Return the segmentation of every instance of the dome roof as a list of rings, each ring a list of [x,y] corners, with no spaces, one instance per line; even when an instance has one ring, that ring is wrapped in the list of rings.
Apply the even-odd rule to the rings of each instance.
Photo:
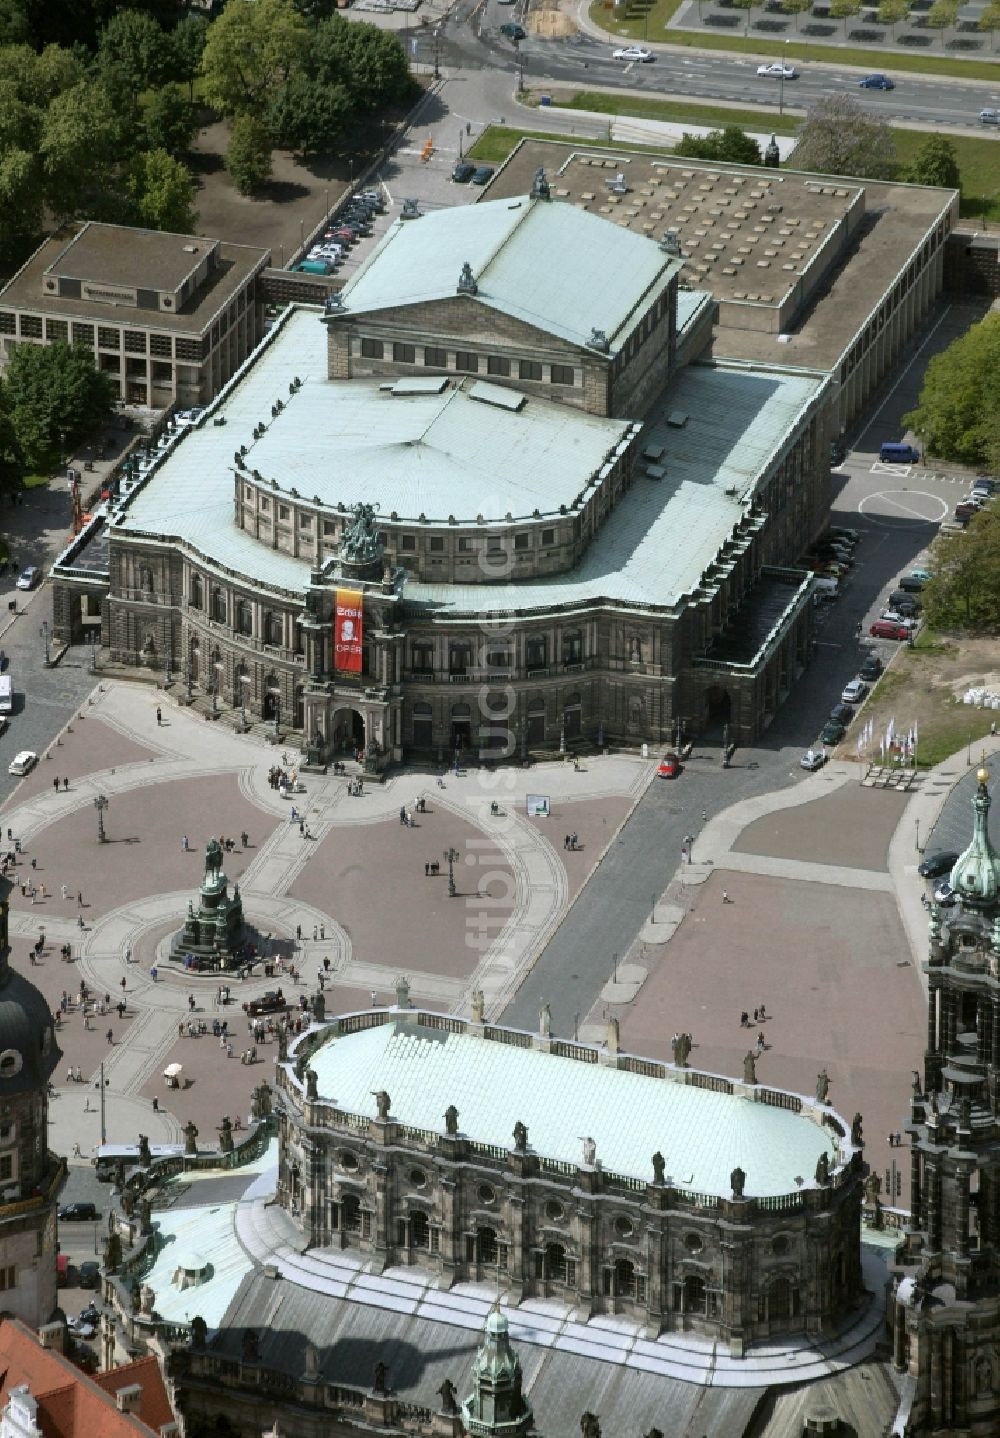
[[[0,962],[0,1102],[4,1097],[44,1088],[62,1056],[55,1037],[52,1014],[42,993],[3,958]]]
[[[950,885],[964,903],[985,906],[995,904],[1000,896],[1000,859],[993,847],[988,833],[988,816],[991,801],[987,784],[989,773],[984,767],[977,771],[977,789],[973,800],[974,818],[974,833],[970,844],[957,860],[951,871]]]

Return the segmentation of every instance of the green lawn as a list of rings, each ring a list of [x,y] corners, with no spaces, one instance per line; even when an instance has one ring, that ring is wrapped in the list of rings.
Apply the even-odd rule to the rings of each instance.
[[[701,103],[626,96],[613,93],[581,91],[565,97],[553,93],[552,102],[564,108],[610,114],[625,114],[636,117],[722,128],[728,125],[737,125],[745,129],[792,134],[801,119],[800,115],[710,105]]]
[[[979,79],[995,82],[1000,78],[1000,53],[992,59],[965,60],[956,58],[897,53],[895,47],[868,49],[816,44],[807,40],[743,36],[741,27],[734,27],[737,33],[715,34],[700,31],[666,30],[667,23],[679,7],[681,0],[654,0],[644,15],[643,0],[632,0],[626,17],[616,18],[612,8],[606,8],[603,0],[595,0],[590,9],[591,20],[611,34],[694,48],[816,61],[869,69]]]
[[[29,473],[24,476],[22,481],[24,489],[30,489],[47,485],[52,477],[52,473]]]

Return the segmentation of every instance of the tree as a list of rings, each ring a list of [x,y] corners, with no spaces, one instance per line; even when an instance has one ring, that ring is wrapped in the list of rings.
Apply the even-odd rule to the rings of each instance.
[[[27,343],[15,345],[10,350],[3,393],[14,433],[29,469],[45,469],[67,442],[74,442],[103,424],[111,414],[117,394],[117,382],[94,367],[91,352],[60,341],[44,346]]]
[[[295,75],[283,85],[275,98],[270,111],[270,128],[276,144],[304,155],[329,152],[337,147],[351,118],[353,109],[351,97],[344,85],[326,82],[303,75]]]
[[[272,138],[267,123],[252,115],[238,115],[233,122],[230,142],[226,156],[226,167],[237,189],[244,195],[253,195],[271,175]]]
[[[341,83],[348,91],[360,112],[372,111],[407,99],[413,85],[406,56],[396,35],[367,22],[348,22],[338,14],[319,24],[316,30],[310,58],[311,74],[325,84]]]
[[[812,5],[812,0],[783,0],[783,9],[784,13],[792,15],[794,24],[796,29],[798,28],[798,18],[800,14],[810,9]]]
[[[928,27],[942,30],[955,24],[958,5],[957,0],[936,0],[924,17],[924,24]]]
[[[136,10],[122,10],[112,18],[100,33],[97,57],[98,72],[111,92],[123,87],[131,90],[135,96],[152,86],[158,86],[166,80],[175,57],[171,39],[149,15]]]
[[[170,73],[172,78],[188,85],[189,99],[193,102],[194,80],[200,69],[210,22],[202,15],[188,15],[177,24],[170,37],[173,54]]]
[[[151,149],[163,150],[176,158],[186,154],[190,147],[197,129],[197,117],[195,105],[186,98],[176,85],[168,84],[153,92],[146,105],[143,122],[147,143]]]
[[[996,31],[1000,29],[1000,0],[993,0],[981,14],[978,21],[978,28],[991,34],[991,51],[994,47],[994,38]]]
[[[831,18],[838,19],[842,18],[844,22],[844,30],[845,40],[847,37],[847,20],[859,13],[861,6],[861,0],[831,0],[830,7]]]
[[[991,507],[974,516],[965,532],[940,536],[933,547],[931,560],[934,576],[925,586],[921,594],[926,618],[931,625],[948,628],[957,622],[969,625],[988,625],[992,630],[1000,619],[1000,514]]]
[[[889,26],[894,38],[895,25],[901,21],[905,20],[909,11],[909,0],[881,0],[878,10],[878,18],[880,23]]]
[[[182,234],[192,234],[196,223],[194,200],[195,187],[191,174],[181,162],[163,150],[157,149],[136,156],[129,169],[127,187],[136,224],[147,228]]]
[[[20,490],[25,472],[24,456],[10,414],[6,389],[0,385],[0,493],[9,494]]]
[[[100,83],[82,81],[54,99],[46,111],[40,146],[46,200],[57,220],[64,220],[92,209],[95,214],[108,214],[115,193],[114,176],[121,149],[121,127],[108,93]]]
[[[949,139],[940,135],[929,135],[918,148],[907,178],[913,183],[952,189],[960,189],[961,179],[955,147]]]
[[[716,161],[726,161],[744,164],[761,165],[762,159],[759,143],[737,126],[733,125],[721,130],[714,130],[703,136],[694,136],[685,131],[680,142],[675,146],[674,153],[681,156]]]
[[[839,95],[822,99],[810,108],[797,132],[798,141],[794,154],[796,169],[874,179],[892,178],[897,166],[895,146],[890,129],[884,121],[864,109],[850,96]]]
[[[760,8],[763,0],[733,0],[734,8],[743,9],[745,13],[745,26],[744,35],[748,35],[750,16],[751,9]]]
[[[230,0],[221,14],[210,26],[202,58],[206,100],[227,115],[264,115],[282,85],[305,64],[311,45],[310,31],[290,0]]]
[[[44,204],[40,170],[33,153],[12,147],[0,156],[0,257],[7,263],[21,259],[41,233]]]
[[[1000,366],[1000,314],[990,314],[957,339],[943,352],[929,361],[917,408],[903,419],[906,426],[914,429],[930,452],[937,457],[979,467],[989,462],[997,441],[996,409]]]

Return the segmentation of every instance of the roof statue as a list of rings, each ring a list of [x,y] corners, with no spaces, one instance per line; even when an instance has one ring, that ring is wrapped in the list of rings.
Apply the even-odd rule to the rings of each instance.
[[[477,295],[478,291],[477,283],[470,264],[467,260],[462,266],[456,292],[460,294]]]
[[[550,197],[550,189],[545,172],[544,168],[539,167],[535,172],[530,193],[531,198],[548,200]]]
[[[993,847],[989,834],[988,819],[991,800],[988,788],[989,772],[984,766],[976,772],[977,788],[973,799],[974,829],[972,840],[952,868],[950,882],[953,889],[963,902],[975,905],[995,904],[1000,896],[1000,858]]]
[[[340,554],[343,559],[359,563],[373,563],[382,559],[382,548],[375,525],[375,515],[379,505],[359,502],[352,507],[352,520],[345,524],[340,543]]]

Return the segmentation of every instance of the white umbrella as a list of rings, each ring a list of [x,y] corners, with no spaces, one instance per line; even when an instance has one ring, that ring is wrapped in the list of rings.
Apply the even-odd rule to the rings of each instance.
[[[182,1065],[178,1063],[172,1063],[165,1068],[164,1073],[164,1077],[171,1078],[176,1078],[180,1076],[182,1072]]]

